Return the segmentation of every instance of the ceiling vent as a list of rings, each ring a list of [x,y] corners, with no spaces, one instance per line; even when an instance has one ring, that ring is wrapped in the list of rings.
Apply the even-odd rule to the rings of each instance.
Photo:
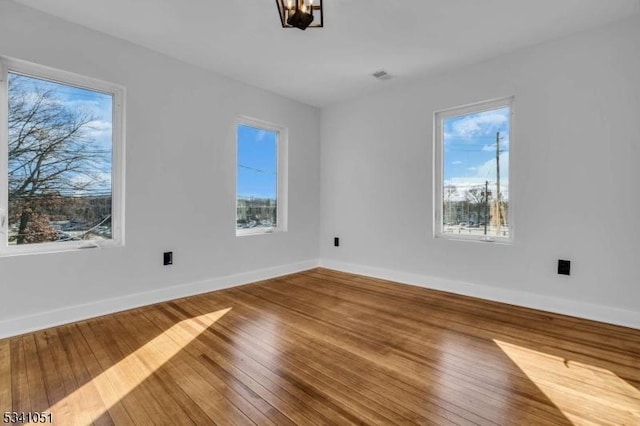
[[[379,80],[388,80],[392,78],[392,76],[385,71],[384,70],[380,70],[380,71],[375,72],[371,75],[375,78]]]

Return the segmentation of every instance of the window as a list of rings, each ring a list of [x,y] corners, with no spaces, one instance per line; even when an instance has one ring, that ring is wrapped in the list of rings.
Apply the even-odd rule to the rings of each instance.
[[[435,114],[435,139],[434,144],[435,220],[434,233],[436,237],[455,239],[466,239],[493,242],[511,242],[513,238],[509,184],[510,170],[509,152],[513,140],[511,136],[513,108],[513,98],[506,98],[442,111]]]
[[[262,234],[280,230],[286,230],[286,129],[281,127],[250,119],[241,119],[236,126],[237,161],[236,182],[236,235]]]
[[[122,189],[123,151],[122,115],[123,88],[73,74],[15,60],[1,59],[0,105],[0,165],[0,253],[10,254],[49,251],[123,244]]]

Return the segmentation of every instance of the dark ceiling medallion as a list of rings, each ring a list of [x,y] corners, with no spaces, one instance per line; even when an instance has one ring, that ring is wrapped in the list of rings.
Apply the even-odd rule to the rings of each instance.
[[[323,27],[323,17],[322,0],[276,0],[281,22],[283,28],[297,28],[303,30],[307,28],[318,28]]]

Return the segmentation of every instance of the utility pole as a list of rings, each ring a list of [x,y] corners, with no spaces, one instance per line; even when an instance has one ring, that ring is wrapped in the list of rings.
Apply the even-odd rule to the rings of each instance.
[[[499,157],[500,153],[500,132],[497,132],[496,135],[496,210],[497,217],[496,224],[496,235],[499,236],[500,234],[500,229],[502,221],[501,209],[500,200],[500,161]]]
[[[488,195],[489,197],[488,186],[489,182],[485,180],[485,190],[484,195],[485,201],[485,207],[484,228],[484,235],[487,235],[487,228],[489,216],[489,206]]]

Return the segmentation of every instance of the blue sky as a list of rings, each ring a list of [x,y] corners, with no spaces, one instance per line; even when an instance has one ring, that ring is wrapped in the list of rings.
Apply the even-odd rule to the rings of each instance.
[[[496,133],[500,131],[500,169],[501,185],[506,195],[508,183],[509,131],[509,107],[443,119],[443,129],[444,147],[443,151],[444,185],[454,185],[461,190],[476,185],[481,185],[488,180],[490,184],[496,181]]]
[[[53,92],[51,99],[61,103],[64,107],[73,112],[81,112],[89,114],[94,119],[84,128],[84,136],[88,143],[97,150],[103,152],[102,161],[96,164],[99,169],[95,171],[101,180],[93,184],[93,191],[106,192],[111,191],[112,149],[112,95],[35,78],[22,76],[21,86],[28,97],[35,99],[37,92],[45,90]],[[15,80],[16,74],[9,72],[9,85]]]
[[[237,128],[237,195],[241,197],[276,198],[277,184],[277,132],[255,128],[250,126],[239,124]]]

